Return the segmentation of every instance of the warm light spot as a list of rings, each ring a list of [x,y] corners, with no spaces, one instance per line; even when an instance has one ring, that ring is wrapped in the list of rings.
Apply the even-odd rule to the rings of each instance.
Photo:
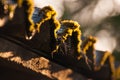
[[[4,26],[5,22],[6,24],[7,19],[8,18],[0,18],[0,27]]]
[[[96,50],[106,51],[110,51],[111,52],[115,49],[116,45],[116,41],[114,37],[110,35],[110,33],[108,31],[102,30],[101,31],[97,33],[96,38],[97,36],[97,41],[95,45]]]
[[[63,4],[64,0],[56,0],[58,1],[54,0],[34,0],[35,6],[41,8],[42,8],[46,6],[52,6],[54,8],[58,15],[56,17],[58,20],[61,16],[62,17],[64,10],[64,8]]]
[[[11,57],[15,55],[11,52],[0,52],[0,57],[6,58],[10,58]]]
[[[15,62],[20,63],[22,62],[21,57],[15,56],[17,57],[10,58],[10,60]]]

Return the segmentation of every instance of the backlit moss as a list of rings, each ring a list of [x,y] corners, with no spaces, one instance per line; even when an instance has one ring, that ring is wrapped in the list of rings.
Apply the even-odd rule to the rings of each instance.
[[[92,69],[94,67],[96,55],[95,54],[95,46],[94,46],[96,42],[96,38],[92,36],[90,36],[86,38],[82,43],[82,54],[87,56],[86,58],[85,56],[86,64],[87,62],[88,66],[91,66]],[[92,63],[93,64],[89,65],[89,63],[88,62]]]
[[[38,33],[40,30],[40,28],[41,24],[42,24],[46,21],[52,19],[53,19],[56,25],[57,28],[59,25],[58,20],[57,22],[55,18],[56,16],[56,11],[50,6],[46,6],[40,10],[39,14],[42,15],[42,19],[37,23],[36,22],[37,28]],[[31,27],[30,30],[33,30]]]
[[[80,55],[81,50],[80,46],[82,41],[81,40],[81,35],[80,26],[76,21],[68,20],[63,20],[65,21],[61,21],[61,26],[62,26],[66,27],[65,31],[60,35],[57,36],[60,37],[61,37],[61,42],[63,43],[67,40],[69,36],[73,36],[74,33],[76,33],[76,40],[75,38],[76,42],[75,40],[76,44],[76,50],[79,55]],[[58,43],[56,50],[52,51],[55,52],[59,49],[59,45]]]
[[[107,51],[103,54],[105,55],[103,56],[101,61],[100,64],[102,66],[103,66],[106,60],[111,53]]]
[[[87,54],[86,53],[88,52],[86,52],[89,48],[90,47],[92,46],[93,49],[95,49],[94,45],[96,42],[96,38],[91,36],[90,36],[84,41],[83,50],[82,48],[83,53]]]
[[[67,28],[62,36],[62,41],[64,42],[67,38],[68,36],[72,36],[72,35],[75,31],[77,33],[76,36],[77,47],[75,48],[77,48],[77,52],[80,53],[81,50],[80,47],[82,41],[81,40],[81,36],[80,25],[75,21],[69,20],[65,20],[61,22],[62,25],[67,27]]]
[[[28,19],[28,23],[30,23],[28,27],[29,27],[30,32],[34,32],[35,28],[35,25],[33,19],[32,21],[32,17],[34,10],[34,4],[33,0],[25,0],[27,1],[22,1],[27,4],[26,7],[26,9],[27,15],[26,15]]]
[[[53,32],[54,36],[50,36],[56,40],[58,38],[57,31],[58,31],[60,27],[60,23],[59,22],[56,18],[56,11],[50,6],[46,6],[42,8],[39,12],[39,14],[41,17],[40,21],[36,23],[36,27],[37,25],[36,29],[39,33],[40,31],[40,29],[41,25],[47,21],[51,20],[53,22],[51,23],[55,25],[52,26],[52,28],[51,32]],[[53,51],[52,50],[52,54],[56,52],[57,52],[57,51],[59,47],[58,45],[55,45],[55,47]],[[32,31],[32,28],[31,29]]]
[[[109,58],[109,56],[112,54],[110,52],[106,51],[103,53],[100,54],[103,55],[100,60],[99,65],[95,66],[95,70],[98,70],[96,71],[100,70],[103,65],[105,65],[105,63],[107,60],[108,59],[110,61]],[[112,66],[111,63],[109,62],[108,64],[111,65],[110,67],[112,68]],[[111,58],[111,60],[112,60],[112,59]]]
[[[114,62],[115,64],[115,59],[113,55],[110,55],[109,57],[109,61],[111,73],[112,78],[115,78],[115,66]]]
[[[31,39],[34,35],[36,33],[35,30],[35,26],[34,22],[32,18],[34,10],[34,1],[32,0],[17,0],[17,3],[19,8],[23,8],[25,12],[25,17],[26,21],[25,19],[26,23],[26,39]]]
[[[115,71],[115,75],[116,79],[120,80],[118,79],[120,79],[120,66],[116,68]]]
[[[23,0],[17,0],[18,7],[22,7]]]

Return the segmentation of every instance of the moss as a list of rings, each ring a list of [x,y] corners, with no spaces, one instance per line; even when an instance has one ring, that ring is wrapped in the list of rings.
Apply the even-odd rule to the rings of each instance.
[[[115,71],[115,75],[116,79],[120,80],[120,66],[116,68]]]
[[[32,17],[34,10],[34,1],[32,0],[17,0],[17,3],[19,8],[23,8],[25,12],[25,17],[26,21],[25,19],[26,23],[26,30],[27,36],[26,34],[26,39],[31,39],[32,37],[30,36],[34,36],[35,32],[36,34],[35,29],[35,25],[33,20]]]
[[[86,54],[88,49],[90,49],[88,48],[92,46],[93,49],[95,49],[94,44],[96,43],[97,39],[94,37],[90,36],[82,43],[84,43],[82,51],[84,51],[82,52]]]
[[[74,40],[75,40],[75,43],[76,47],[75,45],[76,51],[80,56],[81,49],[80,46],[82,41],[81,40],[81,35],[80,26],[76,21],[68,20],[63,20],[65,21],[61,21],[61,26],[67,27],[66,28],[62,34],[57,36],[60,37],[61,37],[61,42],[63,43],[67,40],[69,36],[73,36],[74,33],[76,33],[76,36]],[[56,52],[58,50],[60,45],[58,43],[57,48],[52,52]]]
[[[75,41],[77,44],[77,46],[76,49],[77,47],[77,51],[79,54],[81,50],[80,47],[82,41],[81,40],[81,36],[80,25],[75,21],[69,20],[65,20],[61,22],[62,25],[67,27],[67,28],[62,36],[62,41],[64,42],[67,38],[68,36],[72,36],[72,34],[76,32],[77,33],[76,36],[76,41]]]
[[[58,35],[57,36],[57,32],[60,28],[60,24],[59,21],[54,18],[53,19],[54,27],[53,32],[54,36],[51,37],[54,38],[55,41],[57,41]],[[54,42],[55,44],[55,49],[54,47],[52,52],[51,53],[53,58],[53,53],[57,52],[59,48],[59,44],[58,46],[56,42]]]
[[[0,1],[2,4],[2,6],[4,14],[2,15],[7,16],[9,16],[9,18],[11,21],[14,16],[14,13],[17,7],[17,10],[19,7],[21,11],[20,14],[23,15],[24,15],[23,20],[24,21],[26,22],[22,24],[25,24],[25,27],[27,31],[26,30],[27,35],[26,38],[30,32],[30,36],[34,34],[31,34],[35,32],[35,27],[34,29],[35,25],[33,21],[32,17],[34,10],[34,0],[2,0]],[[33,28],[32,29],[32,30],[29,29]]]
[[[56,25],[56,27],[59,27],[59,22],[55,19],[56,15],[56,11],[50,6],[46,6],[40,10],[39,13],[41,16],[42,14],[42,18],[37,24],[36,22],[37,28],[38,33],[40,30],[40,28],[41,24],[42,24],[46,21],[50,20],[52,18],[54,21]],[[33,30],[31,27],[30,30]]]
[[[109,59],[109,57],[111,55],[111,53],[107,51],[106,51],[103,53],[103,55],[101,58],[99,65],[98,66],[95,66],[95,70],[97,70],[97,71],[101,69],[101,67],[104,65],[107,59]],[[111,63],[109,62],[110,67],[112,67]],[[112,60],[112,59],[111,60]],[[110,61],[110,60],[109,60]]]
[[[53,42],[55,40],[56,41],[58,37],[57,32],[58,31],[60,27],[60,23],[59,22],[56,18],[56,11],[50,6],[46,6],[44,7],[39,11],[39,15],[42,15],[42,17],[40,21],[35,24],[37,25],[36,29],[39,33],[40,31],[40,26],[47,21],[51,20],[52,21],[51,26],[53,24],[51,32],[53,32],[51,37],[53,38]],[[51,43],[51,44],[55,43],[55,47],[53,48],[51,53],[53,57],[53,53],[58,52],[56,51],[60,48],[58,47],[60,46],[56,45],[56,42],[55,42]],[[32,31],[32,28],[31,29]]]
[[[26,20],[25,18],[26,24],[27,29],[30,29],[27,31],[31,31],[29,32],[34,33],[35,29],[35,25],[32,19],[32,17],[34,10],[34,1],[32,0],[9,0],[11,1],[7,0],[3,0],[1,1],[4,6],[4,10],[5,14],[8,14],[9,16],[10,21],[12,18],[13,18],[16,7],[18,7],[24,9],[25,13],[25,16]]]
[[[89,66],[88,62],[93,63],[89,65],[92,67],[90,68],[94,69],[95,61],[96,56],[94,52],[95,52],[95,46],[94,46],[97,40],[95,37],[91,36],[88,37],[83,41],[82,46],[81,45],[83,55],[84,55],[88,56],[86,58],[85,56],[86,62],[88,65]]]
[[[1,1],[4,6],[4,10],[5,14],[8,14],[9,16],[10,21],[13,17],[14,15],[14,13],[17,5],[18,4],[14,3],[14,1],[10,3],[8,2],[10,1],[5,0],[3,0]]]
[[[22,7],[23,1],[24,0],[17,0],[18,7]]]
[[[34,4],[33,0],[25,0],[27,1],[23,1],[27,4],[26,12],[27,12],[28,23],[30,23],[29,28],[30,31],[33,32],[34,32],[35,28],[35,25],[33,19],[32,21],[32,17],[34,10]]]
[[[107,51],[103,54],[105,55],[103,56],[101,61],[100,64],[102,66],[103,66],[106,60],[111,53]]]
[[[115,57],[112,55],[109,56],[109,61],[111,73],[112,78],[115,78],[115,64],[114,66],[115,61]]]
[[[9,15],[9,19],[12,19],[13,18],[16,7],[16,5],[9,5],[9,12],[10,10]]]
[[[53,18],[53,19],[55,26],[54,32],[54,36],[57,40],[58,37],[57,32],[60,28],[60,24],[58,20],[55,19],[57,18]]]

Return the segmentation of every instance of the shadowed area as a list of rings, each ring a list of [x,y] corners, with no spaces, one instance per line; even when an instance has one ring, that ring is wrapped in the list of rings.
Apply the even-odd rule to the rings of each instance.
[[[6,80],[10,79],[14,80],[18,79],[16,80],[68,80],[66,79],[70,80],[81,79],[85,80],[87,79],[82,76],[82,75],[75,72],[68,68],[66,68],[62,66],[52,62],[52,61],[49,60],[37,55],[38,54],[29,51],[21,47],[20,46],[10,42],[4,39],[0,38],[0,45],[1,43],[0,48],[0,73],[2,76],[1,75],[2,80]],[[3,46],[4,44],[4,48]]]
[[[1,75],[0,79],[3,80],[40,80],[45,79],[46,80],[50,80],[50,78],[42,74],[38,73],[35,72],[29,69],[24,67],[21,65],[14,62],[11,62],[4,59],[0,58],[0,75]]]

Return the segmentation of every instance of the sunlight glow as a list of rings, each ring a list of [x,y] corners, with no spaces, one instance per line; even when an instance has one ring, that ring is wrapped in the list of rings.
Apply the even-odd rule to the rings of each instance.
[[[108,51],[112,52],[114,50],[116,46],[116,41],[114,37],[110,36],[109,32],[108,32],[104,30],[100,30],[102,31],[98,32],[97,37],[97,41],[95,45],[95,48],[98,50],[104,51]]]
[[[5,22],[6,24],[7,19],[5,18],[0,18],[0,27],[4,26]]]
[[[63,0],[56,0],[58,1],[54,0],[34,0],[35,6],[41,8],[45,7],[46,6],[52,6],[57,12],[57,18],[60,18],[63,14],[64,11]]]

